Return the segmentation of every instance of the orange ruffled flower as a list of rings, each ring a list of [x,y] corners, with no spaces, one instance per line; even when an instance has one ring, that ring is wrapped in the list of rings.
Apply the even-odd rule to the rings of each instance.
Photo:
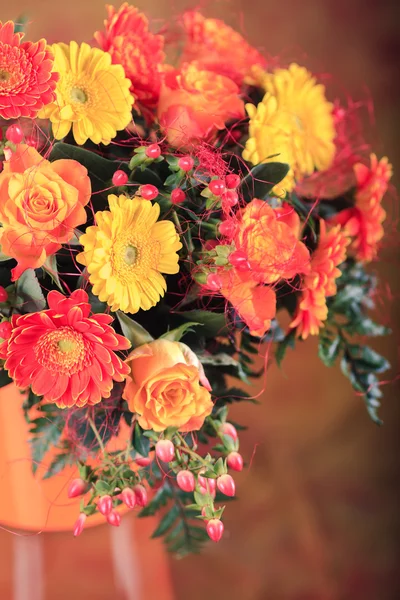
[[[67,243],[73,235],[75,227],[86,222],[86,213],[83,207],[90,201],[91,191],[91,184],[86,168],[73,159],[60,159],[51,163],[43,158],[33,147],[21,144],[11,156],[10,160],[4,162],[3,170],[0,174],[0,221],[3,225],[0,229],[0,241],[2,253],[16,259],[19,263],[12,271],[12,280],[16,281],[25,269],[42,267],[48,257],[61,248],[62,243]]]
[[[384,156],[379,162],[375,154],[371,154],[370,159],[371,163],[370,167],[360,163],[354,164],[354,170],[357,182],[357,187],[355,197],[355,206],[340,212],[334,219],[334,222],[341,224],[353,239],[350,247],[358,261],[369,262],[377,256],[379,241],[383,238],[384,231],[382,224],[386,217],[386,213],[381,204],[382,199],[388,188],[388,183],[392,175],[392,166]]]
[[[224,128],[227,121],[231,119],[240,119],[244,117],[244,103],[239,97],[239,88],[233,81],[226,77],[210,71],[204,71],[197,63],[184,64],[180,71],[171,69],[166,72],[161,89],[158,111],[159,122],[166,134],[168,142],[176,148],[187,148],[203,139],[212,138],[216,131]]]
[[[43,397],[43,402],[53,402],[60,408],[76,406],[94,405],[109,397],[113,386],[113,381],[123,381],[130,369],[114,352],[130,348],[130,342],[122,336],[115,333],[110,324],[113,320],[111,316],[104,314],[92,314],[87,293],[80,289],[73,292],[69,299],[56,291],[51,291],[47,298],[49,310],[12,317],[12,333],[10,339],[4,342],[0,348],[0,356],[6,360],[5,367],[18,387],[27,389],[30,385],[35,394]]]
[[[31,42],[21,42],[24,33],[14,33],[14,24],[11,20],[4,24],[0,20],[0,117],[7,119],[14,119],[22,117],[35,118],[37,113],[41,108],[55,99],[55,90],[58,74],[52,72],[54,58],[52,53],[46,46],[46,40],[42,39],[35,43]]]
[[[156,106],[160,92],[161,78],[160,68],[166,56],[163,51],[164,43],[164,37],[150,33],[148,19],[136,8],[124,2],[118,11],[112,6],[107,5],[108,19],[104,21],[105,31],[98,31],[93,35],[102,49],[111,55],[113,64],[122,64],[126,75],[132,82],[131,91],[135,98],[142,104],[149,107]]]
[[[211,71],[230,78],[240,87],[245,79],[247,83],[254,83],[251,74],[255,66],[265,67],[266,60],[257,50],[247,43],[241,35],[223,22],[222,20],[205,18],[198,11],[187,11],[183,16],[183,23],[187,36],[186,43],[183,51],[182,62],[198,61],[199,67],[205,70]]]
[[[341,271],[337,267],[346,259],[346,250],[350,240],[339,224],[327,230],[325,220],[320,220],[320,234],[318,246],[311,258],[310,271],[304,276],[301,297],[295,317],[289,327],[296,328],[298,336],[305,340],[309,335],[317,335],[328,315],[328,310],[325,298],[336,294],[336,279],[341,276]]]

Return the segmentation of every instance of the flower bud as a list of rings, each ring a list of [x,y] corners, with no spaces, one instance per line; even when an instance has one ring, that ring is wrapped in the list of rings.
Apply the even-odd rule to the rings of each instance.
[[[178,472],[177,477],[177,483],[180,489],[186,492],[193,492],[195,488],[195,479],[193,473],[188,470],[183,470]]]
[[[146,467],[151,464],[152,460],[150,457],[144,457],[138,454],[135,457],[135,461],[137,465],[142,467]]]
[[[224,208],[231,208],[237,205],[239,201],[239,197],[237,193],[233,190],[227,190],[226,192],[222,194],[222,200]]]
[[[0,302],[6,302],[8,298],[8,294],[6,290],[3,286],[0,286]]]
[[[110,514],[113,508],[113,502],[111,496],[107,495],[105,495],[100,498],[98,502],[97,507],[100,513],[106,516]]]
[[[89,487],[88,483],[86,482],[81,478],[77,478],[72,480],[69,484],[67,494],[69,499],[70,498],[74,498],[83,495],[88,491]]]
[[[211,519],[207,524],[206,528],[208,536],[209,536],[212,541],[217,542],[221,540],[224,530],[224,526],[222,522],[218,519]]]
[[[236,250],[229,254],[228,259],[231,265],[235,267],[239,271],[247,271],[251,269],[251,267],[248,261],[247,255],[241,250]]]
[[[232,238],[234,234],[236,229],[236,225],[234,220],[230,219],[228,219],[223,221],[219,224],[218,229],[220,234],[229,238]]]
[[[117,511],[113,510],[107,515],[107,522],[111,525],[117,527],[120,525],[121,521],[121,517],[119,513]]]
[[[155,143],[153,143],[146,148],[145,153],[147,157],[153,159],[157,159],[161,154],[161,150],[159,145]]]
[[[214,273],[209,273],[206,280],[206,284],[205,284],[207,288],[213,291],[219,291],[221,288],[223,284],[221,277],[218,274]]]
[[[147,184],[140,186],[139,191],[140,196],[144,199],[148,200],[152,200],[156,198],[158,196],[159,192],[159,191],[156,186],[155,186],[151,184]]]
[[[148,497],[147,492],[144,486],[139,484],[134,487],[133,490],[135,494],[136,498],[136,502],[138,506],[143,507],[147,505],[148,501]]]
[[[203,476],[200,473],[198,476],[198,481],[199,485],[207,490],[211,494],[216,491],[216,480],[212,478],[208,478]]]
[[[125,504],[128,508],[132,509],[136,506],[137,498],[135,492],[130,488],[124,488],[120,494],[120,498]]]
[[[192,170],[194,165],[194,161],[192,157],[188,156],[183,156],[178,160],[178,164],[179,168],[183,170],[184,172],[188,172]]]
[[[186,196],[184,192],[181,188],[176,188],[172,190],[171,195],[171,202],[174,204],[179,204],[183,202],[185,200]]]
[[[76,521],[73,529],[73,533],[74,537],[75,537],[79,536],[82,532],[84,528],[85,523],[87,516],[83,513],[81,513]]]
[[[173,443],[169,440],[159,440],[156,444],[155,449],[157,457],[162,461],[168,463],[174,459],[175,451]]]
[[[220,179],[216,179],[211,181],[210,182],[208,186],[208,187],[211,193],[215,196],[221,196],[225,191],[225,183]]]
[[[227,464],[230,469],[240,472],[243,468],[243,459],[241,455],[237,452],[232,452],[228,455],[227,460]]]
[[[114,172],[112,179],[112,184],[115,186],[124,186],[128,181],[128,175],[122,170],[118,170]]]
[[[24,136],[23,130],[19,124],[14,124],[10,126],[9,126],[6,131],[6,136],[7,140],[15,144],[18,144],[23,140]]]
[[[219,491],[225,495],[231,497],[235,496],[235,483],[232,477],[228,474],[224,474],[217,478],[217,486]]]
[[[231,423],[227,422],[226,422],[221,425],[219,432],[223,434],[224,435],[230,436],[235,442],[238,438],[238,434],[236,429]]]
[[[226,187],[229,189],[235,189],[239,186],[240,182],[240,177],[236,174],[228,174],[225,179]]]

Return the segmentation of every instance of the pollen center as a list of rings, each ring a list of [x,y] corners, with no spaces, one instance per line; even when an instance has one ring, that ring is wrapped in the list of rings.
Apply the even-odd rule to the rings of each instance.
[[[128,245],[125,250],[124,261],[125,259],[126,264],[130,266],[134,264],[136,262],[138,254],[137,248],[131,245]]]
[[[6,82],[10,79],[11,75],[11,73],[5,70],[1,69],[0,70],[0,83],[2,83]]]
[[[71,91],[70,92],[70,96],[72,101],[75,102],[82,104],[86,103],[88,99],[88,97],[84,90],[78,87],[72,87]]]
[[[59,329],[50,331],[41,336],[34,347],[34,352],[39,363],[50,371],[55,374],[65,374],[70,375],[82,370],[90,360],[90,348],[86,348],[83,335],[69,327],[62,327]]]

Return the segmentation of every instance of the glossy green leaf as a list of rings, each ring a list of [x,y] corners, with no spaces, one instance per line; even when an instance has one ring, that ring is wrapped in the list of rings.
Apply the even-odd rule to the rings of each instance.
[[[266,199],[269,194],[275,185],[282,181],[289,171],[289,165],[285,163],[275,162],[267,162],[253,167],[249,173],[242,179],[240,191],[246,201],[248,202],[255,198],[262,199],[260,200]]]
[[[121,311],[117,311],[116,314],[121,326],[122,331],[124,336],[130,341],[132,345],[132,349],[147,343],[154,341],[154,339],[147,330],[143,328],[140,324],[132,319]]]

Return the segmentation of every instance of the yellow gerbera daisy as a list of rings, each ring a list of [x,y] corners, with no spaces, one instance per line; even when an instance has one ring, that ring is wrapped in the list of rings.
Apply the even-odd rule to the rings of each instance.
[[[286,188],[289,192],[294,186],[294,179],[299,180],[312,173],[314,169],[325,170],[332,164],[335,152],[335,131],[333,115],[333,104],[327,101],[324,86],[316,83],[315,77],[306,69],[294,63],[287,69],[276,69],[273,74],[266,74],[262,82],[267,94],[258,106],[250,105],[246,107],[250,117],[249,138],[242,156],[254,164],[267,161],[269,155],[280,154],[274,160],[282,160],[286,156],[292,168],[292,174],[287,177]]]
[[[126,78],[122,65],[111,64],[111,55],[83,42],[80,46],[72,40],[69,45],[62,43],[53,44],[51,48],[55,58],[53,70],[60,74],[56,89],[56,100],[40,110],[39,117],[51,119],[54,138],[60,139],[66,136],[72,128],[75,141],[81,145],[89,139],[96,143],[109,144],[119,130],[125,129],[131,119],[131,111],[134,100],[129,91],[132,82]]]
[[[173,223],[169,221],[157,221],[160,211],[159,205],[138,197],[132,198],[123,196],[108,195],[110,211],[96,212],[95,217],[97,225],[89,227],[79,240],[85,249],[77,257],[78,262],[86,266],[89,274],[89,280],[93,287],[93,292],[102,301],[107,302],[113,311],[120,309],[125,312],[136,313],[139,309],[148,310],[157,303],[166,291],[166,282],[161,273],[174,274],[179,271],[177,252],[182,246]]]

